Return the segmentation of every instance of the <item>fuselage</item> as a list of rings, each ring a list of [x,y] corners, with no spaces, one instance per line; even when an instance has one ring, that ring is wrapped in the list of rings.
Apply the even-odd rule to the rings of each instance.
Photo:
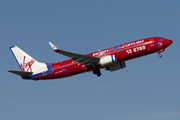
[[[86,55],[88,56],[99,57],[99,58],[110,55],[115,55],[117,59],[117,62],[127,61],[128,60],[143,56],[157,52],[159,53],[161,52],[172,43],[172,40],[166,39],[159,37],[150,37],[152,38],[147,38],[139,40],[138,40],[124,44],[112,47],[102,50],[88,54]],[[44,79],[53,79],[66,77],[74,75],[85,72],[92,71],[96,68],[94,67],[88,67],[88,68],[83,64],[79,64],[79,62],[74,62],[73,58],[68,60],[56,63],[51,63],[50,62],[48,71],[45,72],[35,76],[33,77],[32,75],[31,79],[35,80]],[[107,66],[96,65],[97,68],[99,69],[107,67]]]

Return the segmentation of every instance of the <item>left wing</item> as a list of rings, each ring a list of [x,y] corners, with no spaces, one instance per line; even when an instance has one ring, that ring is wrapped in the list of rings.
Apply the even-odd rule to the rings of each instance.
[[[73,62],[79,62],[80,64],[84,64],[86,67],[97,64],[100,60],[100,58],[96,57],[89,56],[75,53],[70,52],[62,50],[60,50],[54,45],[50,42],[49,43],[50,45],[54,51],[61,54],[71,58],[75,61]]]

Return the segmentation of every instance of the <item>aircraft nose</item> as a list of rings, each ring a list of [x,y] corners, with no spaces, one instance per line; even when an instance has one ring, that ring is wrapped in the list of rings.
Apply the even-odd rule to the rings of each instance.
[[[168,39],[167,38],[166,42],[169,46],[170,45],[174,42],[172,40]]]

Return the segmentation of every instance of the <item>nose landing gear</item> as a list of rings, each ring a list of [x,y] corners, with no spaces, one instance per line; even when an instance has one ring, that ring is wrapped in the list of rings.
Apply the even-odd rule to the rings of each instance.
[[[162,53],[161,55],[160,53],[166,50],[164,49],[160,49],[162,50],[157,51],[160,58],[162,57]]]
[[[161,59],[162,56],[163,55],[159,53],[158,55]]]

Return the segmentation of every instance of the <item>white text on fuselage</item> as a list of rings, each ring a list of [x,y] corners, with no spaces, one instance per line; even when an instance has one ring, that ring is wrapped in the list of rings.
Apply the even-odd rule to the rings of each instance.
[[[108,53],[108,50],[102,50],[104,51],[100,51],[93,54],[93,56],[102,56],[104,54]]]
[[[134,42],[133,42],[122,45],[121,45],[114,47],[101,51],[94,53],[93,52],[93,56],[101,56],[109,52],[120,49],[128,48],[129,47],[143,43],[144,43],[144,40],[139,40]]]
[[[121,48],[125,48],[129,47],[140,44],[144,42],[144,40],[140,40],[138,41],[137,41],[129,43],[126,44],[121,46]]]
[[[138,52],[146,49],[146,46],[141,46],[137,47],[134,47],[136,48],[126,50],[127,54],[130,54],[134,52]]]

